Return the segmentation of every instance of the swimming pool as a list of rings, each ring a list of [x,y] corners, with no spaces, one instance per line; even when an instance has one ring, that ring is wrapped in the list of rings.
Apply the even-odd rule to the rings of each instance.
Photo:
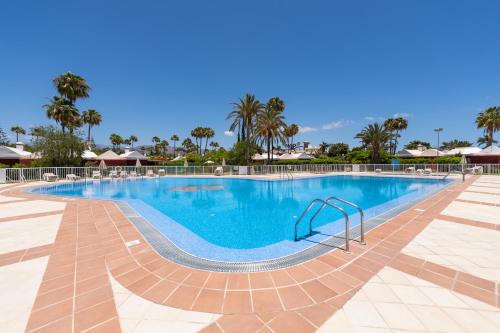
[[[282,257],[305,249],[344,230],[343,218],[338,211],[324,209],[314,221],[314,233],[313,237],[304,237],[298,242],[294,242],[294,226],[298,217],[314,198],[325,198],[334,195],[357,204],[364,210],[367,220],[401,205],[424,197],[446,186],[450,181],[416,178],[337,175],[297,179],[290,181],[264,180],[229,178],[192,178],[166,177],[151,179],[118,180],[59,184],[35,188],[34,192],[55,195],[114,200],[126,204],[143,217],[158,231],[176,246],[189,254],[206,259],[239,262],[250,262]],[[360,222],[353,207],[343,206],[351,218],[351,228]],[[299,227],[298,234],[303,237],[308,233],[308,217],[314,214],[314,209]]]

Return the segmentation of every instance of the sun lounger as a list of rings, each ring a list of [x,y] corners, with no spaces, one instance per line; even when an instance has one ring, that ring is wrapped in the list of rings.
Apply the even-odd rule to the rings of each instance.
[[[375,169],[375,173],[380,173],[383,171],[380,169]]]
[[[218,176],[222,176],[224,171],[223,172],[223,167],[217,167],[214,171],[214,175]]]
[[[424,174],[424,170],[422,169],[417,169],[416,172],[417,175],[423,175]]]
[[[138,177],[138,175],[136,171],[131,171],[130,173],[130,177]]]
[[[428,168],[425,168],[423,172],[424,175],[431,175],[432,173],[432,169]]]
[[[74,174],[67,174],[66,177],[67,180],[70,180],[75,181],[80,179],[81,177],[78,176]]]
[[[92,174],[92,178],[95,179],[99,179],[101,178],[101,174],[100,171],[93,171]]]
[[[478,174],[482,174],[483,172],[483,167],[481,166],[475,166],[471,168],[467,168],[467,170],[470,174],[474,174],[474,175]]]
[[[122,178],[127,178],[128,174],[127,175],[127,171],[120,171],[119,176]]]
[[[118,178],[119,176],[118,177],[118,172],[114,170],[110,171],[109,174],[110,178]]]
[[[44,173],[43,176],[43,180],[49,182],[54,182],[58,180],[57,174],[56,176],[54,173]]]
[[[415,173],[415,167],[408,167],[405,169],[405,173]]]
[[[166,174],[165,170],[163,169],[159,169],[158,172],[158,176],[165,176]]]
[[[154,170],[148,169],[146,173],[146,176],[150,177],[154,177],[156,176],[153,171]]]

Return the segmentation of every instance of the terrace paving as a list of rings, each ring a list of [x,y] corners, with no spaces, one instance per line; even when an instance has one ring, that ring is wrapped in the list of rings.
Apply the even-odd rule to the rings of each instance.
[[[71,200],[25,193],[22,186],[0,186],[0,239],[10,241],[0,244],[0,293],[4,296],[0,302],[1,324],[7,332],[256,332],[500,332],[500,275],[499,246],[500,208],[497,204],[500,177],[475,176],[445,189],[395,217],[368,233],[366,247],[351,241],[352,252],[348,254],[338,249],[304,263],[285,269],[259,273],[219,273],[192,269],[173,263],[158,255],[113,202],[82,199]],[[139,239],[140,244],[129,247],[124,243]]]

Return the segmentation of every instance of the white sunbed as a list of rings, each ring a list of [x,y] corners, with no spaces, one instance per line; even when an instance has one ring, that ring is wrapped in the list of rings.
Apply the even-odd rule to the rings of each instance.
[[[131,171],[130,173],[130,177],[138,177],[138,175],[136,171]]]
[[[81,177],[74,174],[67,174],[66,177],[67,180],[75,181],[80,179]]]
[[[218,176],[222,176],[224,172],[223,169],[223,167],[217,167],[214,171],[214,175]]]
[[[432,169],[428,168],[425,168],[423,172],[424,175],[432,175]]]
[[[101,172],[99,171],[93,171],[92,174],[92,178],[95,179],[100,179],[101,177]]]
[[[408,167],[405,169],[405,173],[415,173],[416,169],[415,171],[415,167]]]
[[[122,178],[127,178],[128,174],[127,175],[127,171],[120,171],[119,176]]]
[[[467,168],[467,171],[470,171],[468,172],[475,175],[478,174],[482,174],[483,172],[483,167],[481,166],[475,166],[471,168]]]
[[[154,170],[148,169],[146,173],[146,176],[150,177],[154,177],[156,176],[154,172],[152,171]]]
[[[118,172],[114,170],[113,170],[109,172],[109,176],[112,178],[118,178]]]
[[[54,182],[58,180],[57,174],[56,176],[54,173],[44,173],[43,176],[43,180],[49,182]]]
[[[165,176],[166,174],[165,170],[163,169],[159,169],[158,172],[158,176]]]

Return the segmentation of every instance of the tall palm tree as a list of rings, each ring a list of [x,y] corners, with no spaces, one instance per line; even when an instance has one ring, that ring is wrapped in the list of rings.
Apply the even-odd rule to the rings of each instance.
[[[496,131],[500,130],[500,107],[489,107],[484,111],[479,113],[476,118],[476,124],[478,129],[483,128],[485,134],[488,138],[488,146],[491,146],[493,144],[494,138],[493,136]]]
[[[118,151],[120,151],[120,145],[125,142],[124,141],[123,138],[119,135],[114,133],[112,134],[111,134],[109,138],[113,146],[113,150]]]
[[[206,128],[204,128],[203,135],[204,133],[205,143],[205,148],[203,154],[204,156],[207,150],[208,140],[214,137],[215,135],[215,133],[213,129],[208,127]]]
[[[284,112],[285,108],[285,102],[278,97],[273,97],[269,99],[267,103],[267,107],[274,111],[278,113],[280,113]]]
[[[233,103],[233,111],[227,115],[226,120],[233,119],[233,124],[229,127],[232,132],[238,125],[241,129],[241,137],[245,142],[245,158],[248,164],[250,160],[250,156],[249,156],[251,141],[251,133],[253,129],[254,125],[254,121],[257,114],[265,109],[265,105],[255,98],[255,95],[246,94],[243,98],[240,98],[238,102]]]
[[[53,119],[57,123],[61,125],[63,133],[73,119],[80,117],[80,115],[78,111],[74,105],[64,98],[59,96],[54,96],[50,103],[46,104],[43,106],[47,111],[47,117]]]
[[[12,132],[16,133],[16,142],[19,142],[19,134],[25,135],[26,133],[26,132],[22,127],[18,126],[15,126],[10,129]]]
[[[284,121],[284,117],[281,113],[274,110],[270,108],[266,108],[264,111],[260,111],[257,117],[256,123],[255,136],[264,143],[266,144],[267,148],[267,162],[270,163],[271,157],[272,146],[275,141],[280,142],[285,142],[285,137],[283,129],[285,125]]]
[[[330,145],[330,144],[327,143],[323,141],[319,145],[319,151],[321,154],[325,154],[327,150]]]
[[[154,147],[155,154],[158,154],[158,146],[161,141],[160,137],[156,136],[155,135],[152,139],[152,140]]]
[[[407,129],[408,125],[408,120],[402,117],[397,117],[395,118],[391,118],[387,119],[384,123],[384,127],[389,130],[392,134],[392,136],[390,140],[389,141],[389,152],[392,156],[396,153],[398,144],[398,139],[400,136],[399,132]]]
[[[90,144],[91,140],[91,129],[93,126],[97,126],[101,124],[102,120],[102,117],[100,113],[93,109],[86,110],[88,111],[83,112],[82,117],[84,123],[88,125],[88,136],[87,140]]]
[[[392,136],[391,131],[384,126],[377,123],[366,126],[360,133],[356,134],[355,138],[360,139],[361,142],[372,150],[372,163],[379,163],[380,159],[380,151],[384,149],[386,144],[390,140]]]
[[[163,154],[166,155],[167,149],[167,148],[169,144],[167,140],[162,140],[159,144],[159,145],[161,148]]]
[[[131,148],[133,148],[134,147],[134,143],[138,142],[138,137],[135,135],[130,135],[128,139],[130,142]]]
[[[219,143],[214,141],[211,141],[209,145],[213,150],[214,152],[218,149],[216,148],[219,148]]]
[[[74,130],[83,126],[84,122],[82,117],[80,116],[75,116],[71,118],[70,118],[66,125],[69,130],[70,133],[73,134]]]
[[[290,153],[291,146],[293,146],[293,140],[294,136],[298,134],[299,128],[297,124],[292,124],[284,127],[284,133],[286,137],[288,149]]]
[[[53,82],[60,95],[68,100],[73,106],[78,98],[85,98],[89,97],[90,86],[87,83],[84,78],[81,77],[70,72],[61,75],[54,78]]]
[[[483,146],[485,147],[490,146],[493,144],[499,143],[498,142],[498,141],[493,139],[493,141],[486,133],[484,136],[480,137],[477,139],[477,143],[479,146]]]
[[[43,136],[44,132],[44,131],[43,127],[39,126],[37,126],[30,129],[30,134],[32,137],[32,141],[34,136],[35,140],[38,140],[39,137]]]
[[[193,148],[198,148],[195,146],[190,138],[186,138],[182,143],[182,145],[186,151],[187,152],[188,152],[195,149]]]
[[[202,154],[202,142],[205,135],[206,129],[202,127],[198,126],[191,131],[191,135],[195,140],[196,145],[197,149],[197,153],[200,155]]]
[[[175,134],[171,136],[170,140],[173,141],[174,149],[173,147],[174,152],[174,156],[176,156],[176,142],[180,140],[179,139],[178,135]]]

